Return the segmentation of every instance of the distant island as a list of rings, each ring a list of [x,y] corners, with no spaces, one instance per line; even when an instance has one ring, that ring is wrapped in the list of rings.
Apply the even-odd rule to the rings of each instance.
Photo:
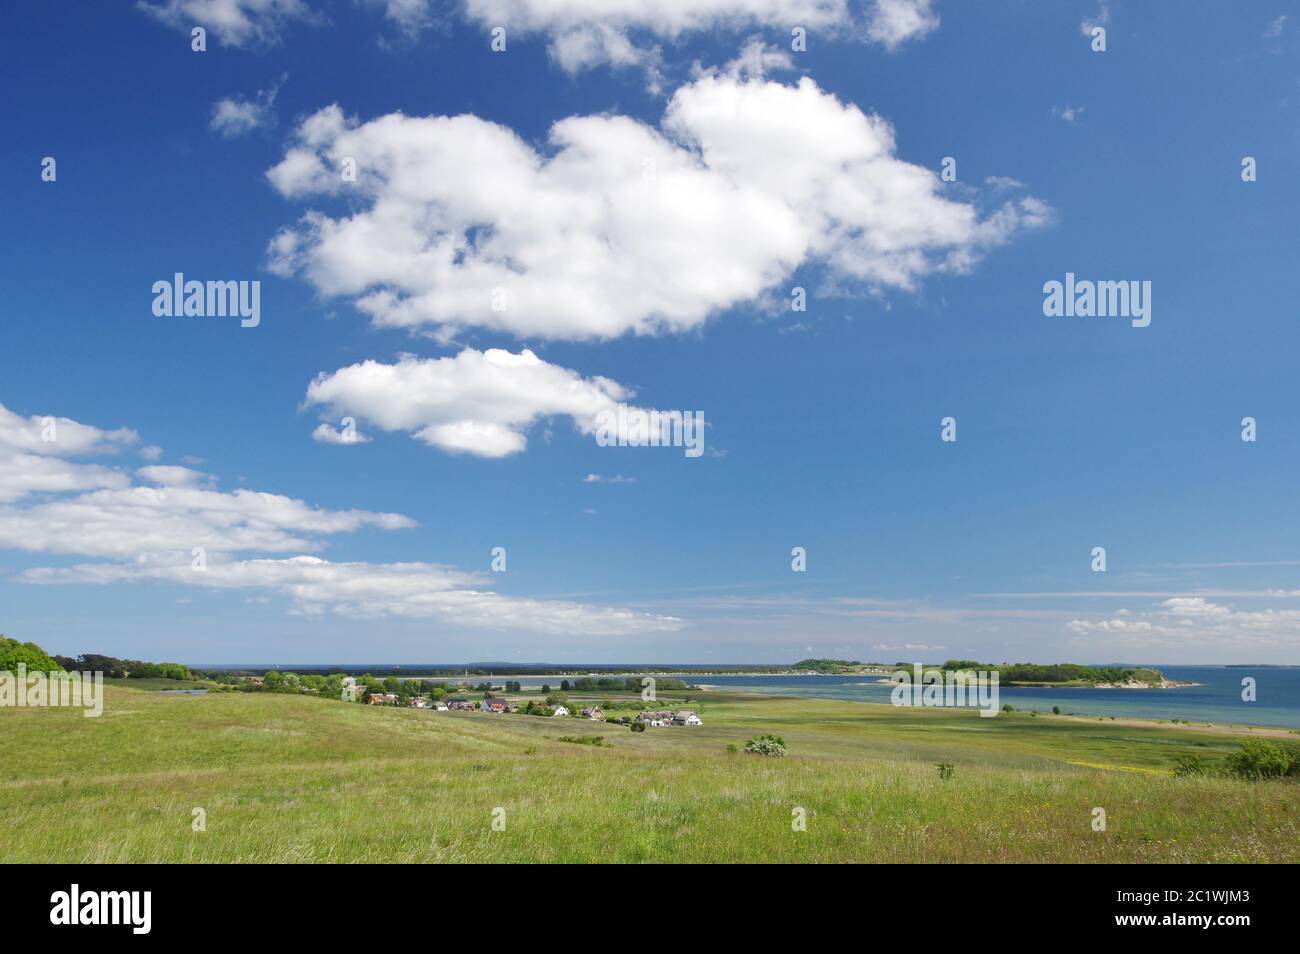
[[[950,659],[941,664],[922,664],[923,672],[998,671],[1000,685],[1011,687],[1089,688],[1120,689],[1180,688],[1199,684],[1168,679],[1160,670],[1149,667],[1092,666],[1080,664],[992,663],[963,659]],[[797,673],[835,675],[891,675],[900,668],[910,672],[915,664],[910,662],[898,662],[894,664],[872,663],[851,660],[810,658],[794,663],[790,670]],[[877,682],[890,683],[891,678],[881,678]]]
[[[1167,679],[1161,671],[1150,667],[1089,666],[1080,664],[986,663],[970,660],[953,659],[936,666],[924,665],[923,671],[955,672],[960,671],[998,671],[1000,686],[1011,687],[1091,688],[1104,689],[1152,689],[1181,688],[1200,684]]]
[[[380,674],[386,677],[407,678],[457,678],[503,676],[517,677],[566,676],[618,677],[636,675],[794,675],[885,674],[897,668],[891,664],[825,659],[807,659],[794,663],[669,664],[659,663],[584,664],[488,662],[457,664],[328,663],[190,664],[193,673],[211,677],[259,675],[271,670],[318,674],[339,673],[346,675]]]
[[[816,676],[874,676],[883,684],[898,669],[912,670],[914,663],[907,661],[892,663],[826,658],[806,658],[790,664],[595,664],[591,665],[491,662],[456,665],[440,664],[269,665],[253,666],[213,665],[188,667],[194,675],[223,681],[261,674],[272,669],[306,674],[377,675],[401,679],[460,678],[507,676],[603,677],[720,675],[727,676],[799,675]],[[1012,687],[1091,688],[1120,689],[1179,688],[1198,684],[1167,679],[1159,670],[1149,667],[1091,666],[1079,664],[991,663],[953,658],[941,664],[922,664],[923,671],[999,671],[999,685]]]

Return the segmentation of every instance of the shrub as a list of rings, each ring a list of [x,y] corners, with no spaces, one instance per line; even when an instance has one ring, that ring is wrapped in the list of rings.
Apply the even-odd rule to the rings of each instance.
[[[1179,777],[1188,777],[1205,775],[1209,772],[1209,767],[1199,754],[1190,753],[1175,757],[1175,775]]]
[[[583,745],[604,746],[605,742],[603,736],[593,735],[585,735],[583,736],[562,736],[557,740],[564,742]]]
[[[939,776],[942,781],[946,781],[952,778],[954,773],[954,767],[952,763],[946,762],[936,763]]]
[[[1054,705],[1052,708],[1052,713],[1055,715],[1059,715],[1061,710],[1059,706]]]
[[[1251,739],[1242,742],[1240,751],[1229,756],[1226,762],[1229,772],[1239,777],[1252,780],[1273,779],[1284,777],[1290,773],[1295,762],[1295,753],[1276,744],[1260,739]]]
[[[761,735],[748,740],[743,748],[745,752],[758,755],[781,757],[785,756],[787,752],[784,740],[780,737],[769,735]]]
[[[643,732],[647,729],[645,723],[641,722],[632,722],[630,728],[632,732]]]

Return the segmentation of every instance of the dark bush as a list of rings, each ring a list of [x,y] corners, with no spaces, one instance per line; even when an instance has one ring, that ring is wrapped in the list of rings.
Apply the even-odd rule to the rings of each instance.
[[[1272,742],[1260,739],[1251,739],[1242,742],[1240,751],[1229,756],[1226,763],[1229,772],[1237,777],[1252,780],[1275,779],[1284,777],[1292,773],[1296,766],[1296,753],[1292,750]]]

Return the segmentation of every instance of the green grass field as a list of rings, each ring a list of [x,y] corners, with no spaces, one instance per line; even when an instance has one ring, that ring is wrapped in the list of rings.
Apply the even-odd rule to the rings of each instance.
[[[1300,788],[1295,783],[1173,777],[1172,758],[1187,751],[1217,758],[1236,748],[1237,738],[1212,732],[1013,714],[982,720],[973,712],[909,709],[845,702],[712,693],[691,702],[705,726],[650,729],[643,733],[577,720],[368,707],[296,695],[235,693],[177,697],[113,685],[99,720],[65,709],[0,709],[0,862],[481,862],[820,861],[1295,862],[1300,859]],[[781,760],[727,751],[762,732],[784,736],[791,755]],[[559,736],[604,735],[604,746],[563,743]],[[206,831],[191,830],[195,807],[206,812]],[[1094,808],[1106,812],[1107,831],[1092,830]],[[806,831],[791,830],[795,808],[806,811]],[[953,778],[940,780],[937,762],[953,763]]]

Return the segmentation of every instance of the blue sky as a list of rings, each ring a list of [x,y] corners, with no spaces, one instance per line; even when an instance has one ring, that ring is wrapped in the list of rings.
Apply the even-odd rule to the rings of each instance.
[[[1139,3],[807,3],[808,50],[790,51],[790,25],[749,0],[718,0],[714,21],[606,21],[578,0],[562,24],[531,16],[529,3],[157,2],[151,6],[52,2],[10,10],[4,54],[4,332],[0,377],[0,630],[53,650],[204,662],[415,661],[784,661],[811,655],[855,658],[1300,663],[1300,520],[1292,503],[1300,451],[1295,395],[1300,15],[1291,4]],[[589,413],[622,395],[636,407],[703,411],[707,451],[597,445]],[[154,316],[152,285],[178,271],[198,280],[260,280],[261,322]],[[1152,320],[1045,317],[1042,285],[1065,277],[1151,282]],[[659,148],[652,218],[616,161],[626,133]],[[523,302],[499,316],[479,308],[478,269],[514,269]],[[330,245],[302,222],[312,212],[331,229],[371,221],[383,239]],[[332,164],[343,149],[363,150],[359,188],[338,188]],[[348,445],[312,439],[347,412],[367,440]],[[460,228],[469,249],[440,271],[427,255]],[[468,450],[427,434],[465,419],[476,436]],[[746,147],[734,115],[763,126],[771,152]],[[922,25],[901,37],[880,20],[912,6]],[[304,132],[335,103],[340,121],[312,145]],[[583,117],[580,148],[550,134],[567,117]],[[604,43],[589,63],[564,52],[573,37]],[[66,420],[63,442],[34,439],[45,416]],[[483,359],[497,350],[536,358],[523,369]],[[190,50],[191,23],[208,23],[207,51]],[[1084,23],[1105,25],[1107,49],[1094,53]],[[489,27],[500,12],[508,48],[493,53]],[[957,182],[939,181],[942,157],[957,159]],[[939,440],[944,416],[957,418],[957,442]],[[807,289],[807,311],[787,307],[792,287]],[[807,548],[807,571],[791,571],[793,546]],[[506,548],[507,572],[492,572],[491,548]],[[191,569],[191,545],[206,548],[208,569]],[[1257,159],[1258,181],[1242,182],[1244,156]],[[1258,440],[1240,439],[1244,416],[1257,419]],[[42,158],[57,160],[56,181],[41,181]],[[244,123],[213,122],[220,101]],[[308,402],[318,374],[332,399]],[[1092,572],[1095,546],[1106,547],[1106,572]],[[493,417],[522,402],[525,420]]]

